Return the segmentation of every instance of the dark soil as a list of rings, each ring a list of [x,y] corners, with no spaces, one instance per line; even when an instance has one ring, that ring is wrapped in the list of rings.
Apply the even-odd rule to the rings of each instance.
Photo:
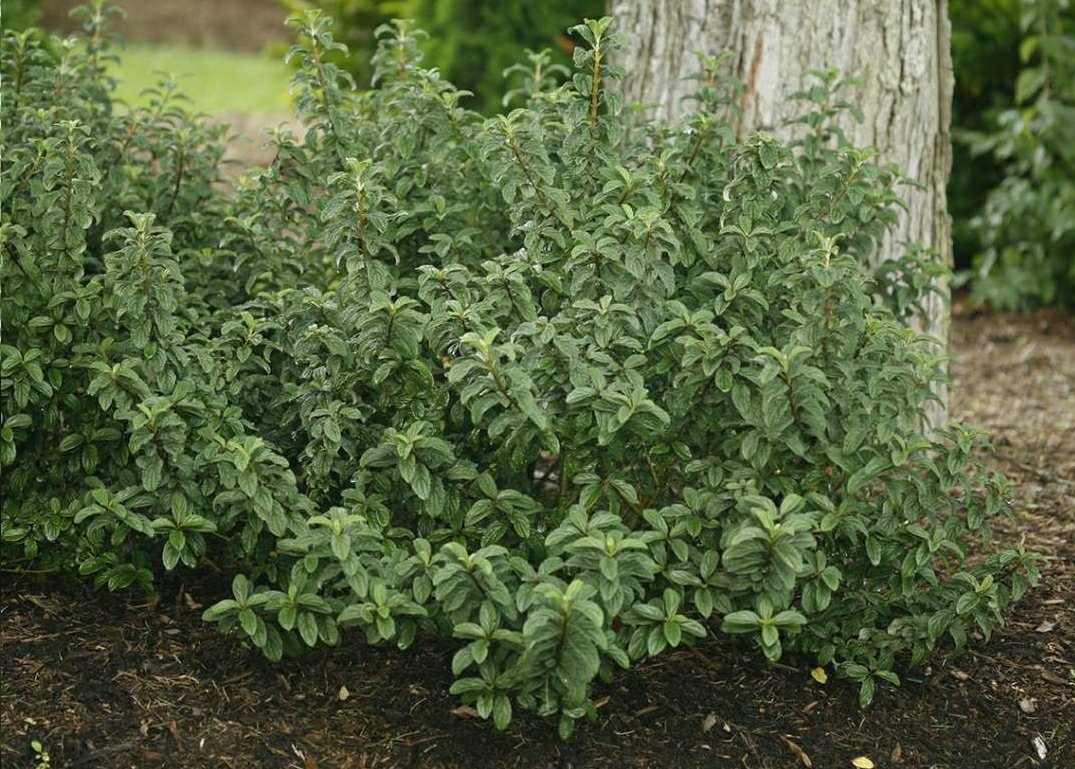
[[[1075,322],[1057,315],[975,316],[961,311],[953,325],[954,416],[988,427],[996,439],[991,464],[1010,475],[1017,487],[1017,520],[998,527],[1005,537],[1020,538],[1050,557],[1044,583],[1021,603],[1006,627],[967,655],[906,674],[901,689],[883,691],[869,710],[858,709],[855,689],[844,681],[814,682],[804,664],[768,665],[756,655],[720,639],[640,665],[600,691],[600,717],[563,744],[553,722],[522,714],[503,735],[468,714],[446,693],[450,682],[449,650],[431,643],[406,653],[365,647],[359,641],[276,667],[200,622],[200,606],[218,598],[217,588],[172,586],[163,597],[112,596],[30,575],[7,579],[0,604],[3,640],[0,762],[5,767],[34,767],[31,739],[40,741],[50,753],[52,767],[278,767],[364,769],[399,767],[564,767],[850,767],[854,758],[869,757],[877,767],[974,769],[1075,766]]]

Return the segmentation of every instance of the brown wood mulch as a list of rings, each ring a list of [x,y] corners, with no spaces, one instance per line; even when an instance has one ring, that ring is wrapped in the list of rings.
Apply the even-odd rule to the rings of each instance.
[[[522,714],[503,735],[468,715],[448,693],[450,651],[431,642],[406,653],[365,647],[358,641],[275,667],[199,621],[200,605],[216,600],[219,587],[170,585],[160,598],[97,593],[40,576],[6,574],[0,602],[2,669],[0,761],[4,767],[36,767],[32,739],[49,751],[51,767],[275,767],[365,769],[400,767],[532,768],[633,767],[850,767],[864,756],[879,768],[996,769],[1075,766],[1075,320],[1051,312],[1027,316],[975,315],[963,309],[953,324],[954,415],[990,429],[997,449],[989,461],[1016,484],[1016,519],[997,528],[1049,556],[1045,583],[1026,598],[1004,629],[966,655],[905,674],[902,688],[882,691],[871,709],[858,709],[855,689],[844,681],[815,682],[802,662],[769,667],[753,652],[719,639],[642,664],[600,690],[600,719],[580,727],[572,741],[560,742],[553,722]]]

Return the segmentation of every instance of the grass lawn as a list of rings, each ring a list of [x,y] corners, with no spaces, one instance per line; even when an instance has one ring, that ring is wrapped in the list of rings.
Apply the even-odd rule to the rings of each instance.
[[[287,112],[291,105],[287,88],[292,72],[280,59],[266,55],[232,53],[216,50],[174,46],[155,46],[131,44],[120,51],[121,63],[113,69],[118,82],[117,95],[129,103],[136,104],[143,102],[142,92],[159,81],[163,73],[177,76],[183,92],[190,98],[195,109],[208,114],[261,114]]]

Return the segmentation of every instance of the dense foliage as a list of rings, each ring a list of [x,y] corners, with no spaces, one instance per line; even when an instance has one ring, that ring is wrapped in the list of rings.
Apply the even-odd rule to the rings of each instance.
[[[988,194],[981,212],[968,223],[978,242],[973,288],[974,296],[1010,310],[1041,304],[1065,304],[1075,307],[1075,8],[1066,0],[1025,0],[1022,5],[1020,57],[1024,64],[1015,81],[1012,107],[1001,111],[986,131],[966,132],[963,137],[975,155],[989,157],[1003,172],[1002,180]]]
[[[296,92],[305,137],[277,131],[273,163],[242,176],[230,192],[221,176],[222,131],[186,113],[167,83],[147,108],[118,109],[102,64],[110,53],[98,4],[82,37],[46,51],[34,32],[6,37],[3,51],[2,270],[3,545],[6,558],[33,556],[40,568],[72,566],[112,588],[148,583],[161,571],[214,565],[234,573],[233,594],[204,615],[276,659],[307,646],[340,643],[352,631],[406,648],[420,633],[458,639],[452,690],[504,728],[516,706],[558,716],[563,735],[592,710],[592,686],[617,668],[720,631],[753,641],[770,660],[794,651],[859,683],[863,704],[899,665],[922,663],[938,648],[991,630],[1037,576],[1035,555],[989,544],[989,517],[1008,511],[1005,482],[976,466],[977,434],[957,424],[930,436],[918,432],[923,405],[940,373],[935,349],[902,323],[926,287],[917,251],[874,274],[864,265],[894,216],[893,177],[829,128],[843,84],[831,74],[803,95],[802,139],[788,146],[762,133],[739,142],[713,109],[735,95],[708,61],[698,83],[702,109],[675,126],[632,122],[622,115],[607,19],[581,25],[573,78],[562,87],[535,73],[519,85],[525,107],[487,120],[459,106],[460,92],[420,62],[414,35],[401,25],[383,29],[374,64],[381,89],[354,93],[327,55],[336,48],[325,20],[313,13],[298,21]]]
[[[955,80],[951,120],[955,133],[986,130],[1001,112],[1011,108],[1015,81],[1019,73],[1020,11],[1022,0],[948,0],[951,25],[951,49]],[[968,142],[953,140],[953,162],[947,190],[948,208],[953,220],[953,250],[957,268],[968,268],[981,245],[970,222],[983,206],[990,190],[998,184],[1004,175],[1002,165],[989,155],[974,155]]]
[[[952,119],[957,136],[948,194],[954,229],[954,249],[958,267],[966,269],[958,281],[972,285],[974,296],[1005,308],[1024,308],[1035,304],[1075,302],[1075,288],[1064,274],[1075,267],[1067,239],[1048,234],[1054,223],[1066,232],[1075,218],[1069,199],[1075,190],[1070,167],[1061,163],[1042,196],[1024,191],[1036,188],[1022,161],[1010,162],[1010,150],[994,151],[995,145],[1010,145],[1016,132],[1027,156],[1052,142],[1043,133],[1055,132],[1063,123],[1050,119],[1047,124],[1019,115],[1016,91],[1022,56],[1033,59],[1038,49],[1023,39],[1039,36],[1042,14],[1057,16],[1049,37],[1060,35],[1060,24],[1075,24],[1075,6],[1064,0],[951,0],[952,50],[956,81]],[[334,19],[351,53],[337,58],[363,88],[369,86],[374,72],[369,60],[377,42],[372,30],[394,18],[412,19],[430,35],[420,41],[427,66],[436,66],[454,84],[475,94],[462,101],[489,115],[502,109],[502,97],[512,85],[501,76],[523,48],[554,47],[549,64],[561,64],[576,41],[559,33],[580,17],[601,14],[604,0],[574,0],[570,3],[493,2],[482,0],[312,0]],[[1036,200],[1054,201],[1049,208],[1063,216],[1039,215]],[[1073,55],[1070,41],[1051,46],[1055,56]],[[294,9],[310,4],[309,0],[285,0]],[[1037,236],[1056,245],[1037,246]],[[983,134],[996,133],[991,142],[982,141]]]
[[[550,64],[562,67],[570,63],[571,50],[579,39],[568,35],[567,28],[583,18],[603,15],[606,7],[606,0],[574,0],[551,3],[537,3],[526,0],[283,0],[295,10],[312,5],[320,8],[334,20],[337,37],[348,47],[348,54],[340,59],[361,87],[369,87],[375,71],[370,62],[377,45],[374,29],[397,18],[409,19],[425,33],[421,46],[425,66],[438,68],[444,77],[460,89],[473,95],[464,97],[463,103],[487,114],[501,111],[503,98],[509,87],[503,73],[518,62],[521,51],[550,49]]]

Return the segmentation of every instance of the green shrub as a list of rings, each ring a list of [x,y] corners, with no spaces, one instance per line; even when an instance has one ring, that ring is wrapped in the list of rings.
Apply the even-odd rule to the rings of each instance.
[[[425,33],[421,42],[425,65],[438,68],[444,77],[460,89],[472,92],[462,100],[488,115],[500,111],[506,87],[503,71],[515,65],[522,49],[540,50],[550,48],[550,63],[561,67],[570,63],[570,51],[577,40],[565,35],[565,28],[585,17],[603,14],[606,0],[574,0],[551,3],[537,3],[526,0],[283,0],[294,10],[312,5],[322,9],[334,19],[336,35],[349,49],[348,55],[340,59],[361,87],[369,87],[374,73],[370,60],[378,44],[373,30],[395,18],[410,19]]]
[[[0,25],[4,31],[13,30],[11,31],[23,30],[33,25],[40,16],[43,0],[5,0],[0,11]]]
[[[374,64],[383,88],[355,94],[325,56],[336,47],[322,17],[299,20],[295,90],[306,137],[275,132],[276,159],[226,189],[220,175],[222,132],[186,114],[166,85],[151,106],[125,111],[111,105],[96,14],[89,18],[90,42],[61,46],[62,59],[43,52],[33,33],[7,38],[3,58],[2,232],[5,334],[2,369],[5,555],[79,570],[112,587],[148,582],[164,569],[198,569],[208,560],[234,573],[233,595],[204,614],[274,658],[360,631],[369,643],[411,644],[419,633],[458,639],[452,690],[502,729],[517,706],[559,716],[563,735],[592,710],[591,687],[619,667],[720,631],[754,641],[770,660],[792,651],[859,683],[864,705],[880,681],[898,683],[895,666],[925,662],[938,647],[988,633],[1037,576],[1035,555],[989,545],[989,517],[1008,511],[1004,480],[983,474],[972,456],[980,438],[959,424],[928,438],[916,430],[931,384],[941,376],[934,348],[899,320],[914,310],[924,283],[919,251],[876,275],[862,266],[894,217],[893,177],[829,128],[842,83],[829,74],[803,95],[803,139],[788,146],[762,133],[739,142],[711,108],[736,96],[707,61],[698,86],[703,109],[674,126],[631,122],[621,115],[607,19],[582,25],[573,79],[561,88],[536,75],[525,79],[526,107],[487,120],[458,106],[460,92],[420,63],[414,37],[399,26],[384,29]]]
[[[1000,112],[1011,108],[1015,81],[1019,73],[1020,7],[1023,0],[949,0],[952,58],[955,78],[952,109],[952,125],[956,132],[981,131],[990,126]],[[989,155],[974,156],[967,142],[953,141],[953,163],[947,190],[948,207],[953,220],[953,250],[957,268],[969,268],[980,245],[971,221],[984,205],[988,192],[1003,179],[1003,167]]]
[[[969,223],[982,246],[974,261],[973,297],[1006,309],[1021,309],[1042,304],[1062,304],[1075,307],[1075,37],[1072,33],[1075,12],[1066,0],[1027,0],[1023,3],[1021,56],[1024,66],[1015,82],[1014,107],[1000,113],[991,132],[965,133],[973,154],[991,156],[1005,174],[999,184],[990,191],[981,212]]]

